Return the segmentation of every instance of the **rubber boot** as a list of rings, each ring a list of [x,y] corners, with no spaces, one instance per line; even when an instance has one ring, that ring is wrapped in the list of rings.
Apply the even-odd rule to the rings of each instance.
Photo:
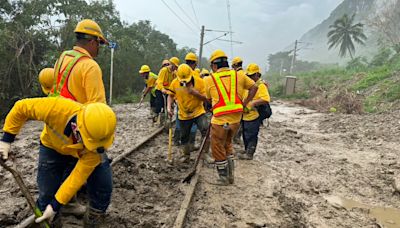
[[[180,146],[181,144],[181,139],[180,141],[181,136],[180,129],[175,128],[174,134],[173,137],[173,142],[174,146]]]
[[[182,163],[188,163],[190,160],[190,149],[189,151],[190,147],[189,144],[185,144],[187,145],[183,145],[181,151],[181,155],[179,159],[179,162]]]
[[[105,213],[99,210],[89,207],[84,217],[84,228],[97,228],[102,222],[104,218]]]
[[[239,154],[238,158],[242,160],[253,160],[253,156],[255,152],[255,148],[256,150],[255,146],[249,146],[245,152],[246,153],[240,154]]]
[[[225,161],[214,162],[216,163],[217,170],[219,177],[217,180],[216,185],[226,186],[230,184],[228,176],[229,170],[228,163],[225,159]]]
[[[234,183],[234,172],[235,166],[234,157],[233,155],[229,155],[227,158],[228,164],[228,175],[229,183],[232,184]]]
[[[198,147],[196,148],[195,146],[196,132],[190,132],[189,137],[190,151],[194,151],[199,149]]]
[[[79,217],[85,216],[84,215],[86,211],[86,207],[83,205],[82,205],[77,201],[76,196],[74,196],[67,205],[63,206],[60,211],[61,211],[62,214],[69,215],[73,215]]]

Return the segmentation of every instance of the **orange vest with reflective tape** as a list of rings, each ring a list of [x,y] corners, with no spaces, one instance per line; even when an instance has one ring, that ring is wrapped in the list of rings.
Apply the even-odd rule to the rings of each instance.
[[[243,107],[242,102],[239,98],[237,92],[237,76],[235,70],[230,70],[228,71],[224,71],[211,74],[213,80],[217,90],[219,97],[219,101],[213,107],[213,115],[217,117],[223,115],[232,113],[243,112]],[[221,79],[223,77],[230,77],[230,91],[228,92],[225,87]]]
[[[50,97],[62,96],[63,97],[68,98],[72,100],[77,101],[76,99],[69,90],[68,87],[68,81],[72,70],[79,61],[85,58],[89,58],[90,57],[83,53],[76,50],[70,50],[62,53],[61,57],[57,60],[54,73],[58,76],[54,77],[55,82],[53,83],[53,87],[49,94]],[[64,68],[65,69],[61,69],[64,60],[66,56],[69,56],[73,58]]]

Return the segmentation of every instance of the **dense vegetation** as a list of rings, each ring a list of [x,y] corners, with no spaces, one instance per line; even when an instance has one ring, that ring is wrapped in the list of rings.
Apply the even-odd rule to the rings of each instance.
[[[322,111],[328,111],[332,106],[339,111],[348,113],[357,112],[379,112],[392,110],[400,108],[400,54],[388,48],[380,49],[378,54],[368,61],[365,57],[356,57],[345,66],[328,67],[308,72],[298,72],[296,75],[298,79],[296,93],[290,96],[285,96],[283,87],[284,77],[276,73],[267,74],[267,77],[271,85],[271,92],[274,97],[302,99],[307,99],[310,101],[305,103]],[[361,106],[356,108],[356,102],[360,102]],[[354,103],[350,106],[348,103]]]
[[[122,21],[111,0],[88,1],[82,0],[9,0],[0,2],[0,57],[0,113],[2,117],[16,100],[25,97],[37,96],[41,94],[37,78],[39,71],[45,67],[52,67],[63,50],[71,49],[74,44],[75,38],[73,31],[78,21],[85,18],[93,19],[100,25],[107,38],[118,43],[114,56],[113,100],[122,101],[131,99],[133,94],[139,92],[143,85],[143,81],[138,77],[137,71],[143,63],[151,66],[153,71],[158,72],[162,59],[177,55],[181,60],[190,49],[188,48],[179,49],[172,39],[167,35],[155,30],[149,21],[141,21],[131,24]],[[103,71],[103,77],[108,97],[110,66],[110,48],[103,47],[97,60]]]

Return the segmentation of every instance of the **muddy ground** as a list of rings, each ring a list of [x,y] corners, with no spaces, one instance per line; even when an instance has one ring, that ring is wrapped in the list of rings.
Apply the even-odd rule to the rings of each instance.
[[[375,207],[400,208],[400,196],[393,193],[392,182],[394,175],[400,173],[400,132],[399,111],[390,114],[372,115],[352,115],[319,113],[297,106],[277,101],[273,106],[274,113],[269,125],[260,131],[259,145],[254,161],[237,161],[235,185],[226,187],[220,187],[210,184],[216,177],[216,170],[203,167],[192,206],[189,211],[186,227],[376,227],[380,224],[389,227],[400,227],[396,219],[377,220],[370,216],[368,208],[359,208],[347,209],[328,201],[329,197],[342,197]],[[167,148],[167,134],[162,134],[150,143],[113,166],[114,178],[114,187],[113,198],[103,227],[171,227],[175,219],[185,192],[185,186],[180,182],[193,164],[194,154],[190,165],[169,167],[165,161]],[[135,110],[135,104],[113,106],[118,118],[118,126],[115,144],[108,153],[111,158],[129,149],[157,128],[146,118],[149,114],[147,109]],[[37,194],[36,181],[36,166],[40,132],[43,124],[36,122],[29,122],[24,128],[13,146],[18,168],[23,174],[26,182],[33,195]],[[25,201],[10,175],[0,168],[0,227],[12,227],[30,214]],[[72,216],[64,217],[65,227],[81,227],[82,221]],[[236,150],[242,149],[242,145],[235,145]]]

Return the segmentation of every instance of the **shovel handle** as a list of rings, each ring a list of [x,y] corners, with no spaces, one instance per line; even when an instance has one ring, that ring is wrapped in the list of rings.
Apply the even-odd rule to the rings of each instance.
[[[31,209],[34,213],[36,217],[41,217],[42,215],[42,213],[40,209],[36,207],[33,197],[30,194],[29,190],[24,183],[24,182],[21,175],[20,174],[17,170],[5,164],[5,163],[1,158],[0,160],[0,164],[1,166],[12,174],[19,187],[27,201]],[[42,223],[41,221],[41,225],[46,228],[50,228],[50,226],[47,221],[43,221]]]

